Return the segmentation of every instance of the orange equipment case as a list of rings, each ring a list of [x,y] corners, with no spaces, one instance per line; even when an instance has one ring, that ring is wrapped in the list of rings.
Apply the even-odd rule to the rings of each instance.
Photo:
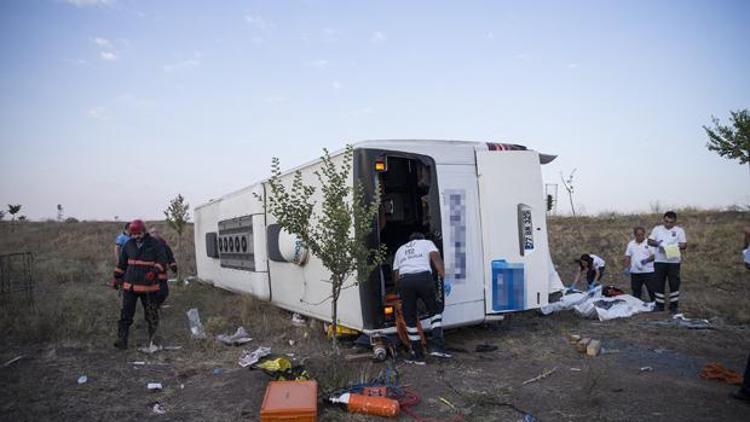
[[[260,414],[260,422],[272,422],[281,421],[288,422],[292,421],[297,422],[317,422],[317,381],[309,380],[311,381],[272,381],[268,384],[262,404]]]

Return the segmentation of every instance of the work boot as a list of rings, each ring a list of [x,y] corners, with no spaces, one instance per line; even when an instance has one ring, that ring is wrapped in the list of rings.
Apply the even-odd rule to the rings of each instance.
[[[123,350],[127,349],[128,339],[128,328],[123,326],[118,326],[118,340],[114,343],[114,347],[118,349]]]
[[[422,350],[422,345],[420,341],[411,341],[411,351],[408,358],[404,360],[407,363],[418,365],[424,365],[426,364]]]
[[[447,359],[452,358],[452,355],[446,351],[442,345],[436,345],[431,348],[430,355],[433,356]]]

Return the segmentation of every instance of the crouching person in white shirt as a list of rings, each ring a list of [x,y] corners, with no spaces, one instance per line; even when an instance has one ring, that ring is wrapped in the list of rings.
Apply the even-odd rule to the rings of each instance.
[[[648,245],[656,247],[654,270],[655,274],[654,289],[656,306],[654,311],[664,311],[665,302],[669,302],[669,312],[675,315],[678,311],[679,305],[681,278],[680,280],[681,252],[687,248],[685,231],[680,227],[676,226],[677,216],[675,212],[669,211],[663,215],[663,224],[653,228],[648,240]],[[668,300],[665,295],[665,287],[668,278],[670,294]]]
[[[631,282],[632,295],[641,300],[643,287],[645,285],[649,301],[654,301],[654,270],[655,248],[647,244],[644,227],[635,227],[633,232],[636,239],[630,241],[627,246],[624,259],[625,271],[630,274]]]
[[[442,282],[444,275],[444,266],[438,250],[433,242],[425,239],[423,233],[412,233],[409,242],[401,246],[396,252],[393,265],[394,277],[402,304],[403,314],[412,350],[408,363],[425,364],[417,326],[418,316],[417,300],[421,299],[432,316],[430,320],[431,325],[432,339],[431,355],[446,358],[452,357],[444,349],[444,344],[442,326],[442,311],[436,299],[435,285],[433,281],[432,270],[433,265]]]

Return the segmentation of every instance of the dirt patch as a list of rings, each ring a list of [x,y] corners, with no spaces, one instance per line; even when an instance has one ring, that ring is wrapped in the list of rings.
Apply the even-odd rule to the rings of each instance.
[[[288,313],[250,299],[204,285],[174,286],[160,329],[162,344],[183,346],[181,350],[160,352],[148,357],[134,348],[145,340],[145,323],[134,323],[133,346],[123,353],[112,348],[116,315],[109,315],[111,334],[76,342],[71,340],[42,344],[4,343],[0,350],[2,362],[21,354],[25,358],[0,371],[0,409],[7,420],[140,420],[150,418],[165,420],[257,420],[264,391],[270,378],[262,372],[240,368],[236,363],[243,347],[228,347],[213,341],[190,340],[185,311],[198,306],[210,336],[244,325],[254,340],[245,347],[270,346],[275,354],[293,353],[296,363],[304,363],[323,391],[372,377],[385,368],[398,370],[403,385],[418,395],[421,402],[412,409],[417,415],[443,420],[521,420],[526,412],[542,420],[744,420],[750,408],[727,397],[737,387],[701,380],[697,373],[705,363],[717,361],[740,372],[750,346],[747,328],[718,323],[715,330],[693,330],[649,324],[667,316],[650,314],[604,323],[581,319],[571,313],[542,317],[533,312],[514,315],[506,321],[490,325],[450,330],[445,335],[455,354],[452,360],[432,360],[424,367],[405,365],[400,360],[383,362],[331,360],[330,346],[318,323],[294,328]],[[606,353],[594,358],[577,353],[565,336],[570,332],[602,339]],[[370,417],[349,415],[337,407],[320,405],[321,420],[376,420]],[[525,381],[555,367],[556,371],[542,380],[524,385]],[[153,415],[150,408],[156,400],[165,407],[167,415]],[[480,353],[474,351],[479,344],[498,346],[496,351]],[[159,392],[148,392],[146,384],[159,381],[165,387]],[[342,354],[353,353],[351,343],[343,343]],[[89,377],[85,385],[75,383],[81,374]],[[652,366],[653,372],[640,371],[643,366]],[[133,365],[133,361],[147,361],[146,365]]]

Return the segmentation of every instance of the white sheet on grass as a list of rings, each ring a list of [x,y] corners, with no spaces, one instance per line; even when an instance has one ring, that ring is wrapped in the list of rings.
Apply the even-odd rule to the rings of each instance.
[[[617,318],[625,318],[643,312],[649,312],[653,310],[654,306],[653,302],[647,303],[630,295],[621,295],[614,297],[604,297],[601,293],[601,286],[599,286],[586,293],[570,293],[565,295],[557,302],[546,305],[541,308],[541,312],[545,315],[560,311],[573,309],[578,314],[586,318],[597,318],[601,321],[605,321]]]

